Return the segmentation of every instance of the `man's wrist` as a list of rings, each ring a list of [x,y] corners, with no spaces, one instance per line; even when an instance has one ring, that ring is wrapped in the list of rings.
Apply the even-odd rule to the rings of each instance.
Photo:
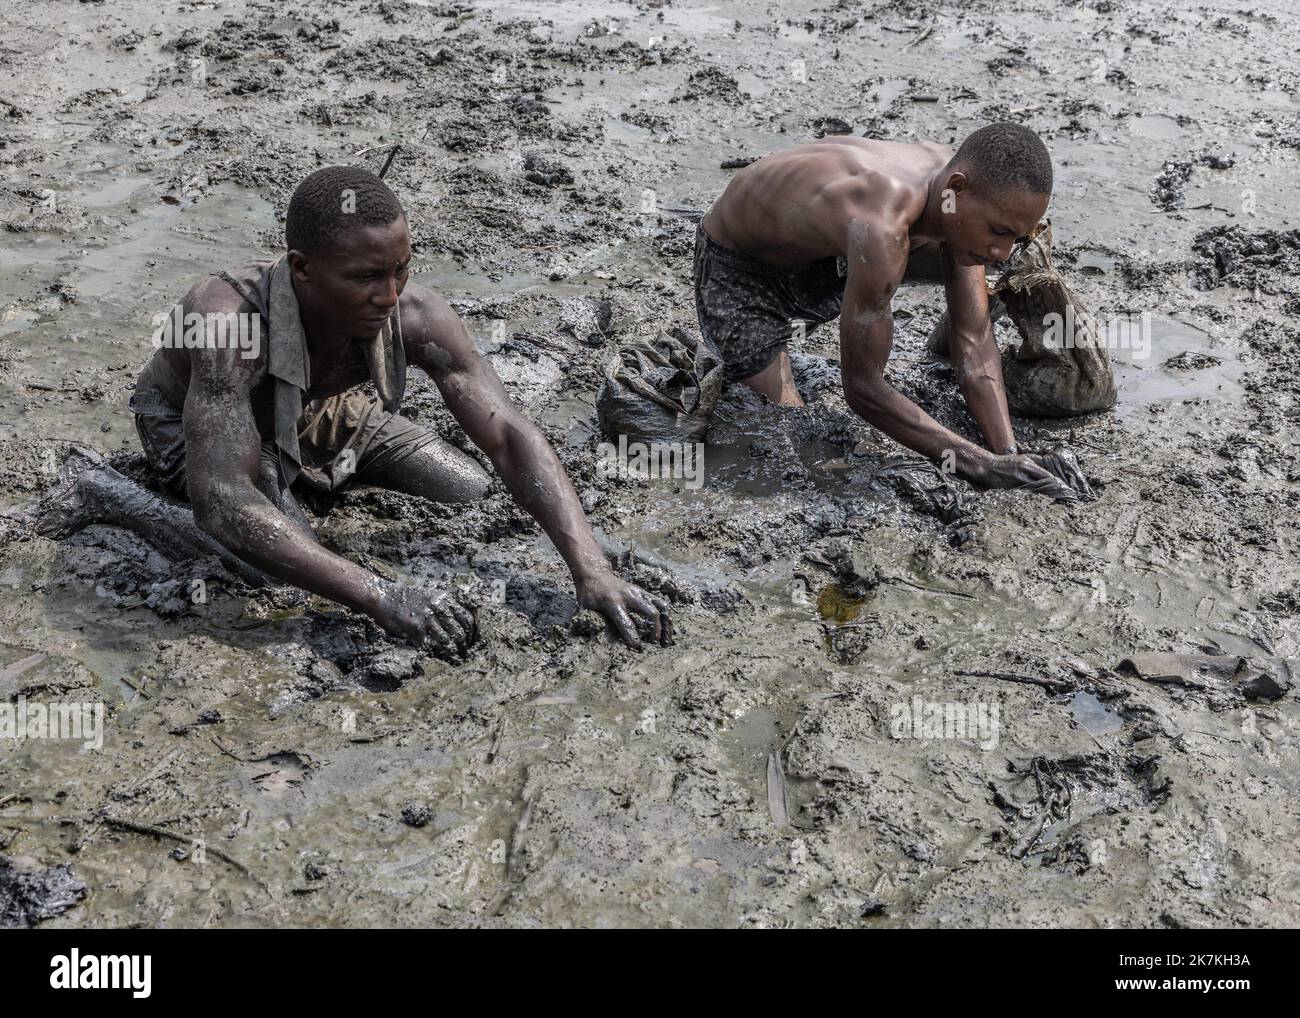
[[[959,471],[965,475],[978,475],[984,471],[992,461],[994,454],[972,443],[958,450],[957,463]]]

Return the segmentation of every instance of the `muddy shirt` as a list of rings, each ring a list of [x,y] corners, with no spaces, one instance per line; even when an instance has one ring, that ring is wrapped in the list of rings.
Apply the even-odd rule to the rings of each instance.
[[[281,487],[289,487],[305,467],[300,438],[304,431],[305,418],[317,419],[320,415],[311,411],[304,416],[304,398],[311,386],[310,355],[286,256],[270,261],[255,261],[233,270],[216,273],[258,312],[260,333],[267,345],[267,380],[252,392],[253,411],[265,435],[269,415],[269,429],[279,467]],[[362,431],[375,431],[398,411],[405,388],[406,367],[399,303],[372,342],[375,349],[367,352],[368,363],[380,365],[382,377],[371,377],[380,393],[383,411]],[[129,407],[137,416],[174,417],[179,428],[181,408],[173,405],[151,379],[147,365]],[[171,343],[180,344],[182,308],[178,303],[171,314],[178,326],[170,330]],[[183,442],[179,433],[169,445],[176,445],[177,457],[182,454]],[[163,472],[183,471],[183,462],[176,462]],[[338,400],[333,398],[313,403],[310,410]],[[341,395],[361,396],[354,388]]]
[[[286,486],[292,483],[303,467],[299,441],[299,423],[303,416],[304,396],[310,386],[310,358],[287,258],[283,255],[271,262],[255,262],[231,272],[217,274],[256,308],[264,322],[268,348],[268,375],[273,379],[274,437],[279,453],[283,481]],[[390,377],[374,380],[383,398],[384,411],[395,415],[404,394],[406,366],[401,332],[400,301],[374,341],[386,351],[380,362],[386,366]]]

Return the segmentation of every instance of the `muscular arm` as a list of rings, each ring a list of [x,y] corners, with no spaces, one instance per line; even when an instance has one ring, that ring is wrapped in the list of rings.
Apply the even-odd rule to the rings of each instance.
[[[487,454],[515,500],[540,524],[570,569],[581,604],[605,613],[629,645],[640,646],[629,612],[641,615],[651,622],[656,641],[667,637],[669,627],[664,605],[614,576],[596,541],[572,484],[551,447],[538,428],[517,410],[492,366],[478,354],[463,324],[444,299],[425,290],[411,296],[415,328],[407,332],[408,355],[435,381],[450,411],[472,442]]]
[[[891,310],[892,297],[906,270],[909,242],[906,228],[881,225],[881,219],[856,213],[850,220],[846,247],[848,271],[840,321],[841,359],[846,400],[852,409],[877,428],[901,444],[932,459],[939,460],[951,449],[957,471],[964,476],[976,477],[990,458],[989,452],[946,429],[906,397],[896,391],[885,379],[885,366],[892,349],[893,320]]]
[[[258,488],[261,441],[253,416],[250,394],[257,381],[257,362],[242,359],[237,349],[197,349],[192,352],[192,373],[183,413],[189,495],[197,525],[231,551],[274,578],[303,588],[367,614],[376,615],[384,598],[381,578],[322,547],[315,539],[284,514]]]
[[[983,266],[959,267],[945,246],[941,261],[949,318],[949,351],[963,398],[990,448],[996,453],[1014,453],[1016,446],[1009,415],[1001,365],[1001,356],[994,337],[988,309],[988,297]]]

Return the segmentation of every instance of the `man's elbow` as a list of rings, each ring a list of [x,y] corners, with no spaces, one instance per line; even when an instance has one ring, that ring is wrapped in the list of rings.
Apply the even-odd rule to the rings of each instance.
[[[845,384],[845,399],[850,408],[861,416],[869,420],[879,415],[885,404],[888,388],[882,375],[875,374]]]
[[[228,547],[237,542],[240,529],[236,524],[237,510],[236,505],[237,501],[229,490],[216,482],[195,483],[192,479],[189,484],[189,496],[196,526],[204,533]]]

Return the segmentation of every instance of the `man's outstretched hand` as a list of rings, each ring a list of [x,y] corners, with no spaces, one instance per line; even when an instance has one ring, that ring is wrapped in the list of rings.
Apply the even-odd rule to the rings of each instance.
[[[474,615],[466,603],[456,591],[432,591],[412,586],[404,586],[385,582],[383,599],[375,619],[391,635],[401,637],[418,647],[445,658],[463,657],[476,634]]]
[[[1011,488],[1025,490],[1054,499],[1077,501],[1082,495],[1045,466],[1043,457],[1035,454],[1010,454],[991,457],[971,480],[988,488]]]
[[[626,645],[639,650],[642,645],[642,634],[661,644],[671,643],[672,629],[667,603],[637,586],[622,580],[610,570],[578,585],[577,593],[580,606],[599,612],[612,624]]]

